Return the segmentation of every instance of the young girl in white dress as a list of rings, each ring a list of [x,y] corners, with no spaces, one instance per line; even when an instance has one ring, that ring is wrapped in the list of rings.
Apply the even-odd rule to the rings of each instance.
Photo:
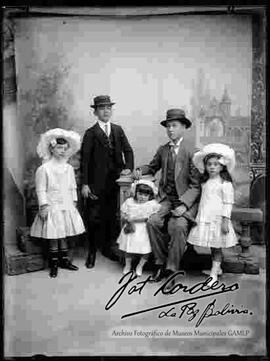
[[[140,260],[136,268],[136,275],[141,277],[144,264],[145,264],[151,251],[150,240],[146,226],[146,222],[151,215],[157,212],[160,208],[160,204],[156,201],[155,197],[157,194],[157,189],[153,182],[141,179],[132,185],[131,192],[134,196],[127,199],[121,207],[121,216],[124,221],[124,225],[118,238],[117,242],[119,245],[119,249],[125,252],[125,265],[123,271],[123,275],[131,271],[131,267],[132,259],[134,254],[140,254],[141,256]]]
[[[208,285],[212,284],[218,279],[218,275],[222,274],[221,266],[222,256],[222,248],[226,248],[231,247],[237,244],[237,238],[230,219],[232,208],[234,201],[234,190],[232,182],[231,173],[235,166],[235,155],[233,149],[224,144],[207,144],[201,151],[194,153],[193,162],[196,167],[202,174],[202,192],[198,212],[196,219],[197,225],[191,229],[187,242],[194,245],[211,248],[212,260],[212,266],[210,276],[212,279]]]
[[[52,129],[41,135],[40,141],[37,148],[37,153],[43,160],[43,164],[37,169],[35,177],[36,187],[36,191],[38,199],[39,211],[33,222],[30,233],[32,237],[41,238],[45,240],[49,243],[50,267],[50,277],[56,277],[58,273],[58,266],[70,270],[78,270],[77,266],[73,265],[68,257],[68,243],[66,238],[78,235],[85,232],[84,224],[76,207],[77,203],[77,194],[75,176],[73,167],[66,161],[80,149],[80,136],[75,132],[58,128]]]

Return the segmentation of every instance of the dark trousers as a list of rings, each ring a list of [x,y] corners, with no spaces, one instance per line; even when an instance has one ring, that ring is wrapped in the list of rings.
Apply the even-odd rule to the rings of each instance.
[[[116,240],[120,232],[119,215],[119,187],[118,185],[109,188],[110,192],[106,191],[106,193],[99,195],[98,200],[91,200],[89,197],[85,202],[84,218],[87,232],[87,236],[89,248],[89,253],[94,254],[98,248],[103,254],[115,253],[116,244]]]
[[[149,235],[153,254],[157,265],[164,265],[166,269],[170,270],[174,272],[180,269],[180,263],[186,249],[186,241],[191,225],[189,221],[183,217],[176,218],[171,216],[169,212],[177,206],[171,199],[168,198],[161,202],[161,208],[159,212],[151,216],[147,223],[147,227]]]

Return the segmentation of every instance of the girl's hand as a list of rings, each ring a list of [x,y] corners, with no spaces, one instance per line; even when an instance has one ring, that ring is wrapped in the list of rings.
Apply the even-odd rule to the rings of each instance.
[[[127,222],[124,227],[124,229],[123,229],[125,234],[127,234],[134,233],[135,231],[135,226],[133,222]]]
[[[224,234],[230,233],[229,232],[229,219],[225,217],[222,218],[221,228],[221,232]]]
[[[49,208],[50,207],[46,204],[47,205],[42,205],[39,210],[39,216],[40,216],[42,220],[46,220],[48,214]]]
[[[74,201],[73,203],[75,208],[77,208],[77,201]]]
[[[126,215],[124,218],[126,221],[127,222],[129,223],[132,222],[132,217],[130,215]]]

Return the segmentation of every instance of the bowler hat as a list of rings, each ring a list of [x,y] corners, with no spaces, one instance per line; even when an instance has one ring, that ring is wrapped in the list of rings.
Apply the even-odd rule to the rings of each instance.
[[[98,106],[107,105],[114,105],[115,103],[110,101],[112,100],[110,98],[108,95],[98,95],[100,96],[96,96],[93,101],[94,101],[94,104],[90,106],[93,108],[97,108]]]
[[[161,125],[165,127],[166,127],[168,121],[178,121],[184,124],[185,124],[186,128],[189,128],[192,124],[190,120],[185,117],[185,113],[184,110],[180,109],[170,109],[167,111],[166,118],[166,119],[160,122]]]

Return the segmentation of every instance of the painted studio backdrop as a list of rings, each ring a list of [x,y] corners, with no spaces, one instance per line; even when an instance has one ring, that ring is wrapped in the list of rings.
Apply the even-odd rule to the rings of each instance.
[[[96,121],[89,106],[94,96],[100,94],[109,94],[116,103],[112,120],[123,126],[134,149],[136,165],[147,163],[161,143],[166,141],[165,130],[158,124],[164,117],[168,108],[183,107],[194,123],[189,135],[198,146],[211,142],[224,142],[231,145],[236,151],[238,167],[235,178],[238,185],[236,197],[237,203],[246,203],[249,195],[249,179],[247,166],[249,161],[251,98],[251,78],[252,64],[251,23],[249,18],[206,17],[185,17],[181,19],[177,16],[170,18],[165,16],[135,20],[93,19],[89,20],[62,18],[17,20],[15,41],[16,61],[18,76],[18,113],[23,129],[24,158],[22,163],[24,179],[30,181],[38,162],[36,155],[36,147],[39,135],[48,128],[59,127],[76,130],[81,134]]]
[[[4,217],[5,257],[7,265],[5,335],[6,354],[10,356],[20,356],[37,354],[60,355],[116,355],[135,354],[145,355],[214,354],[220,355],[226,353],[245,355],[262,354],[265,349],[265,252],[262,223],[264,204],[265,154],[264,49],[262,32],[250,15],[167,15],[160,16],[39,16],[15,16],[7,21],[4,28],[5,38],[4,61],[5,87],[3,132],[4,154]],[[235,186],[235,205],[240,216],[234,220],[236,232],[243,241],[236,248],[241,254],[252,249],[259,261],[252,256],[248,273],[245,262],[241,263],[242,271],[223,275],[228,283],[239,282],[241,291],[219,298],[219,306],[229,302],[247,307],[255,314],[249,318],[233,316],[215,318],[209,323],[217,328],[232,326],[252,329],[251,338],[193,338],[165,340],[145,338],[134,340],[114,338],[108,335],[109,329],[135,326],[152,329],[162,326],[191,327],[190,322],[185,319],[181,325],[174,320],[161,320],[151,313],[121,320],[121,312],[130,312],[144,304],[150,307],[167,302],[164,297],[153,297],[151,285],[142,295],[123,296],[121,302],[108,313],[103,307],[115,290],[121,276],[120,264],[98,260],[96,269],[90,271],[85,268],[80,242],[74,247],[75,261],[80,263],[77,275],[62,272],[54,286],[46,273],[40,245],[29,242],[29,229],[37,210],[34,175],[41,162],[36,153],[40,134],[51,128],[60,127],[77,131],[81,135],[96,122],[91,106],[94,96],[108,93],[114,103],[112,121],[122,126],[134,150],[136,167],[148,163],[160,145],[168,141],[165,128],[160,125],[168,108],[183,108],[193,124],[187,135],[198,149],[208,143],[225,143],[235,149],[237,165],[233,175]],[[79,186],[79,153],[69,161],[74,165]],[[260,182],[256,192],[252,193],[254,177]],[[187,276],[186,281],[199,282],[198,276]],[[250,223],[253,236],[249,237]]]

